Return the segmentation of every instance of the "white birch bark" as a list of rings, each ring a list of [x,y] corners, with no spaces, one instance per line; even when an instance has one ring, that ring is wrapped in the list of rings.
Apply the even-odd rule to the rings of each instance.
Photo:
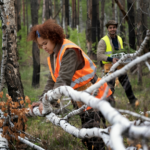
[[[41,147],[34,144],[24,138],[22,138],[19,136],[18,135],[18,140],[27,145],[34,149],[39,150],[46,150],[42,148]]]
[[[6,21],[7,23],[6,18],[6,16],[4,8],[4,5],[0,5],[1,14],[2,20],[2,34],[3,32],[2,37],[2,51],[3,51],[2,55],[1,70],[0,85],[0,91],[2,91],[4,87],[6,81],[5,78],[5,69],[7,61],[7,41],[6,26]]]
[[[122,61],[124,61],[128,58],[135,58],[140,55],[146,46],[146,45],[148,42],[150,38],[150,30],[147,30],[147,33],[145,38],[139,48],[139,50],[132,54],[128,54],[124,55],[121,59],[120,58],[118,62],[117,62],[111,67],[110,72],[114,72],[117,67],[121,64],[124,62]]]
[[[147,53],[140,57],[138,57],[134,60],[122,68],[123,69],[118,70],[113,73],[109,75],[104,76],[104,78],[100,80],[100,81],[89,87],[86,91],[90,93],[91,93],[96,89],[97,89],[104,84],[104,83],[109,81],[119,76],[119,75],[123,75],[124,74],[130,69],[134,66],[137,65],[137,64],[147,60],[150,58],[150,52],[148,53]]]
[[[3,150],[9,150],[8,143],[7,139],[2,137],[2,131],[3,131],[1,127],[0,129],[0,149]]]

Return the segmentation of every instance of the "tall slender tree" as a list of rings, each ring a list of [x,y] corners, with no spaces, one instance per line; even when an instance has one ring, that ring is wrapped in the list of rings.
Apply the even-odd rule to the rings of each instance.
[[[69,0],[65,0],[65,23],[68,27],[69,25]]]
[[[18,32],[21,28],[21,1],[19,0],[15,0],[15,10],[16,14],[15,12],[16,20],[17,30]]]
[[[49,0],[49,18],[52,19],[53,17],[53,13],[52,4],[52,0]],[[46,16],[47,16],[47,15],[46,14]]]
[[[50,1],[52,0],[45,0],[45,18],[46,20],[50,18]]]
[[[27,32],[27,36],[29,32],[29,26],[28,13],[28,0],[26,0],[26,20]]]
[[[45,12],[46,14],[45,5],[45,0],[43,0],[43,6],[42,19],[42,23],[44,23],[45,19]]]
[[[96,54],[97,44],[100,39],[100,30],[99,13],[99,0],[94,0],[92,1],[88,0],[87,3],[87,29],[86,31],[87,35],[86,33],[87,44],[88,50],[88,54],[90,58],[96,60],[97,58]]]
[[[22,0],[22,4],[23,16],[23,24],[25,27],[25,0]]]
[[[115,20],[115,2],[116,1],[112,0],[112,19]]]
[[[33,71],[32,82],[32,86],[35,87],[39,87],[40,77],[40,52],[36,43],[34,41],[32,45],[32,49],[33,65]],[[37,24],[38,24],[38,1],[36,0],[32,0],[30,1],[31,5],[31,10],[32,26],[33,26]]]
[[[104,12],[105,4],[105,0],[101,0],[101,13],[100,26],[100,37],[101,39],[104,35]]]
[[[131,48],[135,50],[136,49],[135,44],[135,13],[134,6],[131,5],[133,5],[133,1],[135,0],[129,0],[127,1],[128,13],[128,23],[129,29],[128,27],[129,31],[129,44]]]
[[[72,28],[76,28],[77,23],[76,20],[76,0],[72,0]]]
[[[143,34],[142,30],[143,32],[142,18],[142,10],[141,12],[140,7],[142,4],[142,0],[141,0],[136,3],[138,4],[137,13],[136,21],[137,27],[137,49],[138,49],[142,42],[143,38]],[[142,65],[140,64],[138,64],[138,84],[141,85],[142,85]]]
[[[2,44],[3,56],[1,68],[1,76],[0,91],[2,91],[4,87],[5,82],[7,85],[9,95],[11,96],[13,101],[20,101],[22,96],[23,99],[24,97],[23,86],[21,80],[21,78],[19,70],[18,56],[17,45],[16,41],[17,33],[15,19],[15,9],[14,4],[15,0],[10,0],[12,1],[6,0],[4,0],[5,8],[2,6],[0,6],[2,19],[2,27],[3,33]]]
[[[123,40],[124,42],[125,40],[125,20],[124,16],[121,11],[120,9],[120,22],[122,23],[120,27],[120,34]],[[125,11],[125,0],[119,0],[121,5],[122,5],[122,6]],[[123,18],[124,18],[124,19],[123,20]]]

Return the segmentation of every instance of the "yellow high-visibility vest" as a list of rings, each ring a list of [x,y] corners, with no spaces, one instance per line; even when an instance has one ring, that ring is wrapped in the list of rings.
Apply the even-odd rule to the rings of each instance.
[[[112,53],[112,48],[109,37],[107,35],[102,38],[105,42],[106,44],[106,50],[105,55],[109,57],[111,57],[111,56],[113,52]],[[121,48],[122,50],[123,48],[123,42],[121,37],[119,36],[117,36],[118,40],[119,44],[120,42]],[[102,61],[103,64],[106,64],[111,62]]]

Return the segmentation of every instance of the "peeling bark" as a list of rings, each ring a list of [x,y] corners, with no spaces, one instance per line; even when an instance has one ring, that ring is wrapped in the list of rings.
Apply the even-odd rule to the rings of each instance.
[[[24,97],[23,88],[20,75],[19,69],[18,56],[16,40],[17,35],[16,32],[15,15],[14,0],[10,1],[8,0],[4,0],[5,5],[5,9],[4,10],[2,5],[1,8],[3,16],[2,21],[3,19],[3,51],[4,49],[2,64],[3,64],[1,68],[2,68],[3,72],[2,70],[1,82],[5,83],[5,79],[8,88],[8,92],[10,96],[11,96],[13,101],[19,101],[21,96],[23,99]],[[0,90],[2,90],[4,86],[1,83],[1,87]]]

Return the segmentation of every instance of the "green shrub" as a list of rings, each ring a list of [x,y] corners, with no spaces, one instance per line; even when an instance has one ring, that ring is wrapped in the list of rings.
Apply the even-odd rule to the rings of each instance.
[[[30,55],[32,58],[32,42],[27,42],[27,27],[22,25],[21,28],[21,29],[17,34],[18,39],[17,42],[19,57],[19,61],[20,63],[25,62],[28,58]]]
[[[80,33],[77,31],[77,29],[72,30],[69,26],[68,28],[69,36],[69,40],[70,40],[76,44],[80,47],[81,47],[82,50],[87,53],[86,40],[85,30]]]

